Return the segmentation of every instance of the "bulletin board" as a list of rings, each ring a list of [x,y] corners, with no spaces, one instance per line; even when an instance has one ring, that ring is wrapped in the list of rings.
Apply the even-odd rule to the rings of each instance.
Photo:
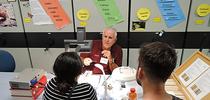
[[[184,20],[180,23],[174,26],[169,28],[166,24],[165,20],[164,19],[161,14],[161,12],[158,6],[157,1],[159,0],[131,0],[131,15],[130,26],[131,24],[130,31],[133,32],[156,32],[162,30],[164,30],[168,32],[184,32],[186,28],[186,25],[188,13],[190,2],[190,0],[177,0],[178,3],[185,17],[185,20]],[[146,20],[139,19],[139,18],[136,13],[140,10],[138,9],[142,9],[143,8],[147,8],[145,9],[149,10],[150,14],[149,18]],[[143,27],[139,30],[134,30],[136,29],[131,26],[135,25],[135,23],[140,23],[141,27],[143,24]]]
[[[189,22],[188,31],[195,32],[210,31],[210,0],[192,0],[191,12],[190,15]],[[199,7],[201,7],[200,9],[204,9],[206,10],[202,10],[198,11],[199,12],[204,12],[200,15],[199,16],[197,12],[197,9],[199,9]],[[205,4],[203,5],[204,7],[202,8],[202,4]],[[209,7],[205,7],[205,5],[207,6]],[[208,8],[209,12],[207,10]]]
[[[31,11],[30,7],[29,2],[28,0],[20,0],[20,6],[22,10],[23,21],[24,23],[26,33],[27,32],[72,32],[74,31],[73,26],[72,8],[71,0],[59,0],[60,4],[65,11],[66,15],[67,14],[71,21],[71,23],[67,25],[63,28],[59,29],[56,29],[55,25],[53,24],[37,25],[36,26],[31,18]]]
[[[7,13],[6,12],[7,16],[7,20],[1,23],[0,24],[0,32],[5,32],[3,33],[12,32],[23,32],[23,27],[21,19],[20,11],[19,6],[17,0],[14,2],[9,2],[6,0],[1,0],[0,3],[0,8],[1,10],[5,10]]]
[[[80,27],[83,26],[84,22],[86,25],[83,27],[86,27],[86,31],[89,32],[100,32],[104,29],[102,28],[108,27],[105,22],[104,19],[96,6],[95,0],[73,0],[74,4],[75,25],[76,27]],[[117,29],[118,32],[127,32],[128,30],[128,10],[129,0],[114,0],[116,3],[117,8],[118,8],[120,13],[124,19],[125,20],[117,24],[113,25],[113,27]],[[77,18],[77,12],[81,10],[82,9],[84,9],[89,12],[89,18],[83,22]]]

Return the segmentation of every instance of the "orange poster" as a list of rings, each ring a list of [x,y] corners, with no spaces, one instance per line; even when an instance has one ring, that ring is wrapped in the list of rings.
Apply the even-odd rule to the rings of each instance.
[[[63,27],[71,22],[68,16],[65,12],[61,5],[60,6],[59,0],[39,0],[40,2],[40,3],[46,12],[50,17],[54,23],[57,29],[59,29],[63,28]]]

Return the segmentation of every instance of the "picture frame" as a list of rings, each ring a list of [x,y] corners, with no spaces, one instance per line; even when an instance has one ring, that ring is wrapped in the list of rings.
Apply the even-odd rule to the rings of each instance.
[[[190,57],[180,66],[172,73],[172,77],[175,81],[177,85],[182,91],[185,96],[187,100],[191,100],[191,99],[195,100],[199,99],[200,100],[210,100],[210,91],[204,89],[209,87],[207,86],[209,85],[205,85],[205,82],[204,82],[204,86],[201,82],[202,79],[202,81],[207,81],[206,83],[210,82],[209,77],[206,76],[210,76],[210,58],[201,52],[199,51],[197,51]]]

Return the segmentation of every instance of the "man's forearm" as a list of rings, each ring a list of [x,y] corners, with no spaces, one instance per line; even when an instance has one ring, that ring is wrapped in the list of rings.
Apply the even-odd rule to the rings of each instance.
[[[113,62],[111,62],[110,64],[109,62],[109,67],[111,71],[112,71],[119,66],[115,63]]]

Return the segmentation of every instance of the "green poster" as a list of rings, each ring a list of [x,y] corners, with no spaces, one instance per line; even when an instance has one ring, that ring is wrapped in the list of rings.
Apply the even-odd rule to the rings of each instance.
[[[102,16],[103,17],[105,22],[107,26],[112,26],[117,24],[123,21],[124,21],[124,20],[117,6],[116,7],[116,3],[115,0],[95,0],[95,4],[99,12]]]

